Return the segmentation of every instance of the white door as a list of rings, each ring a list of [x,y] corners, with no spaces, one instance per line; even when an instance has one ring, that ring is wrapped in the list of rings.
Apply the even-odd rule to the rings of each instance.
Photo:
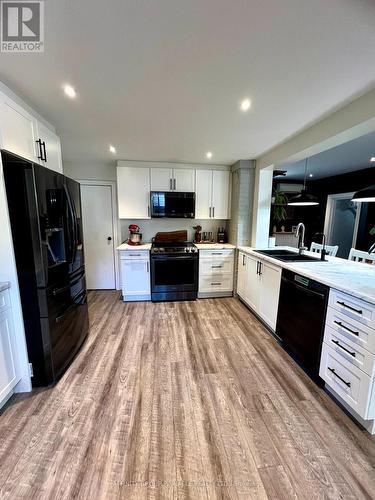
[[[260,287],[260,282],[258,270],[259,268],[259,261],[251,256],[248,255],[246,261],[246,284],[245,295],[244,299],[253,310],[258,313],[259,311]]]
[[[16,379],[15,364],[12,350],[11,335],[14,334],[12,326],[11,312],[10,308],[6,311],[0,313],[0,403],[9,393],[14,386],[17,380]]]
[[[174,190],[181,192],[195,192],[195,170],[191,169],[174,169],[173,173],[174,181],[174,185],[173,183]]]
[[[281,275],[281,268],[269,264],[265,262],[261,262],[260,275],[260,295],[259,314],[266,323],[274,330],[276,329],[276,323],[280,289]]]
[[[38,160],[35,153],[36,149],[36,120],[22,108],[5,96],[1,106],[1,148],[7,150],[30,160],[34,161]]]
[[[118,167],[117,170],[118,207],[120,219],[150,219],[150,169],[142,167]]]
[[[40,164],[58,172],[62,172],[63,171],[61,151],[61,147],[60,138],[52,131],[42,124],[38,122],[38,136],[45,144],[46,161],[39,161]]]
[[[213,171],[212,194],[212,212],[211,216],[215,219],[229,219],[230,217],[229,209],[230,189],[230,171],[221,171],[217,170]]]
[[[247,273],[246,270],[246,261],[247,257],[244,253],[240,252],[238,256],[238,264],[237,285],[237,292],[238,294],[241,298],[245,298],[246,284]]]
[[[166,168],[150,168],[151,187],[151,191],[169,191],[173,190],[173,173],[172,169]]]
[[[209,219],[211,215],[212,189],[212,170],[196,170],[196,202],[195,219]]]
[[[112,199],[113,194],[111,185],[92,185],[83,183],[81,186],[81,196],[85,261],[87,289],[115,289],[115,259]]]
[[[121,261],[123,280],[123,291],[125,296],[129,295],[142,296],[150,294],[150,269],[149,260],[123,260]]]

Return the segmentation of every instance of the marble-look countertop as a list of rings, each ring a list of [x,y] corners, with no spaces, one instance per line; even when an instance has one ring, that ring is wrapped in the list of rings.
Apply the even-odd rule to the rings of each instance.
[[[122,243],[121,245],[117,247],[117,250],[122,251],[138,251],[142,250],[145,251],[149,251],[151,248],[151,243],[145,243],[138,245],[130,245],[126,243]]]
[[[9,288],[10,288],[11,285],[10,282],[6,281],[8,282],[0,282],[0,292],[1,292]]]
[[[326,256],[328,262],[284,262],[263,254],[255,253],[254,248],[239,246],[238,250],[251,254],[265,261],[308,277],[328,286],[355,296],[371,303],[375,305],[375,266],[373,265],[354,262],[339,258]],[[286,249],[292,251],[297,252],[296,248],[281,246],[277,249]],[[306,252],[306,254],[316,257],[316,253]]]
[[[196,243],[197,248],[200,250],[211,250],[230,249],[236,249],[235,245],[234,245],[227,243]]]

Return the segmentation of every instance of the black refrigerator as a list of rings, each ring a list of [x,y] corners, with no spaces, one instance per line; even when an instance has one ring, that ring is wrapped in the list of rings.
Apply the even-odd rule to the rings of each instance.
[[[2,158],[5,182],[23,314],[29,360],[32,365],[33,375],[32,382],[34,387],[46,386],[57,381],[65,371],[80,348],[88,333],[88,319],[81,212],[80,189],[79,183],[58,173],[2,150]]]

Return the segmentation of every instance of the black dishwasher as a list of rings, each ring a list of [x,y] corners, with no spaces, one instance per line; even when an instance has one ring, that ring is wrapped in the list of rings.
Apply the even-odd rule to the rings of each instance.
[[[276,330],[276,334],[279,338],[283,346],[299,363],[306,372],[317,382],[323,382],[319,376],[319,369],[329,289],[328,287],[308,278],[284,269],[282,273]]]

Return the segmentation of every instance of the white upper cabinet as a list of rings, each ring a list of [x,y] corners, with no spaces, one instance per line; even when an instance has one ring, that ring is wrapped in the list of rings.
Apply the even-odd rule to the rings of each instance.
[[[173,168],[150,168],[151,187],[151,191],[169,191],[173,190]]]
[[[214,170],[212,173],[213,177],[212,184],[212,218],[217,219],[230,219],[230,172],[228,171]]]
[[[118,207],[119,213],[119,218],[128,219],[150,219],[150,169],[141,167],[123,167],[119,166],[117,170]]]
[[[60,139],[51,128],[49,128],[23,107],[5,94],[0,93],[0,115],[1,117],[0,126],[1,148],[56,171],[62,172],[63,168],[62,164],[61,147]]]
[[[222,170],[196,170],[196,219],[230,219],[230,172]]]
[[[191,169],[174,169],[173,174],[173,186],[175,191],[184,192],[195,192],[195,170]]]
[[[37,123],[34,117],[21,107],[6,96],[1,96],[1,119],[0,128],[1,136],[1,148],[33,161],[37,161],[36,152],[36,127]]]
[[[60,138],[51,130],[44,125],[38,121],[38,141],[41,141],[36,143],[37,147],[37,151],[39,158],[39,162],[40,164],[58,172],[63,172]]]
[[[211,210],[212,188],[212,170],[196,170],[196,200],[195,219],[209,219],[211,216]]]
[[[168,191],[191,192],[195,191],[195,169],[183,169],[161,168],[151,168],[151,191]]]

